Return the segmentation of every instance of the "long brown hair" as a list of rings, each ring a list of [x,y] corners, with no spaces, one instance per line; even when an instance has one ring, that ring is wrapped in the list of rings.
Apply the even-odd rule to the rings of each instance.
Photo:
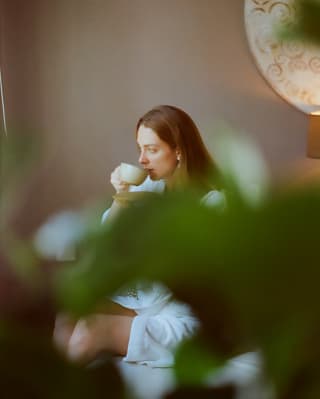
[[[188,114],[182,110],[176,107],[168,105],[159,105],[150,110],[138,120],[136,128],[136,134],[141,124],[152,129],[158,136],[162,140],[168,144],[171,148],[180,150],[181,156],[178,173],[180,179],[184,180],[185,183],[194,185],[206,191],[218,186],[218,170],[213,160],[202,139],[199,131],[194,122]]]

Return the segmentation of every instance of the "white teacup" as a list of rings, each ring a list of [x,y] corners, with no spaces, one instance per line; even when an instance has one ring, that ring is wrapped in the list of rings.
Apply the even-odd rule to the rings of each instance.
[[[126,163],[121,163],[120,168],[120,174],[121,180],[131,185],[139,185],[144,181],[148,174],[149,173],[145,170],[140,168],[134,165]]]

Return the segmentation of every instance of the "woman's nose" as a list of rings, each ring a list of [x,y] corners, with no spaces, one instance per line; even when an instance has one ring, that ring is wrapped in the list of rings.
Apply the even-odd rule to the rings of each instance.
[[[147,163],[148,161],[144,153],[145,152],[141,152],[140,156],[139,157],[139,163],[143,165]]]

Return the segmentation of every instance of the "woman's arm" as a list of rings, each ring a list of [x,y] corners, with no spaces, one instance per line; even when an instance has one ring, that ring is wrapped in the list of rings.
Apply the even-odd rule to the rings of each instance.
[[[91,361],[102,351],[107,351],[116,355],[125,355],[126,353],[132,320],[136,316],[136,312],[111,301],[107,300],[97,306],[93,314],[85,318],[77,320],[69,315],[61,313],[56,318],[53,335],[53,341],[58,350],[65,354],[70,360],[87,362]]]

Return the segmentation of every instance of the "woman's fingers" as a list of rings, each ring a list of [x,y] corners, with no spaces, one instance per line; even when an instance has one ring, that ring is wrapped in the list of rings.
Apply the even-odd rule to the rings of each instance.
[[[76,322],[69,316],[65,314],[59,314],[56,318],[54,327],[53,336],[53,341],[56,347],[60,350],[64,352],[66,351],[68,346],[69,340],[72,335]]]
[[[110,181],[114,188],[115,188],[116,192],[124,192],[129,190],[129,184],[121,180],[120,170],[120,166],[118,166],[111,174]]]
[[[88,327],[86,319],[80,319],[77,323],[71,336],[68,344],[67,353],[69,359],[73,361],[80,361],[87,360],[94,356],[91,339],[91,333]]]
[[[72,335],[69,341],[67,353],[68,357],[71,361],[82,362],[87,362],[91,361],[102,351],[108,349],[106,342],[104,345],[104,341],[109,341],[108,332],[101,328],[101,323],[99,315],[92,315],[85,319],[80,319],[77,323],[75,327]]]

